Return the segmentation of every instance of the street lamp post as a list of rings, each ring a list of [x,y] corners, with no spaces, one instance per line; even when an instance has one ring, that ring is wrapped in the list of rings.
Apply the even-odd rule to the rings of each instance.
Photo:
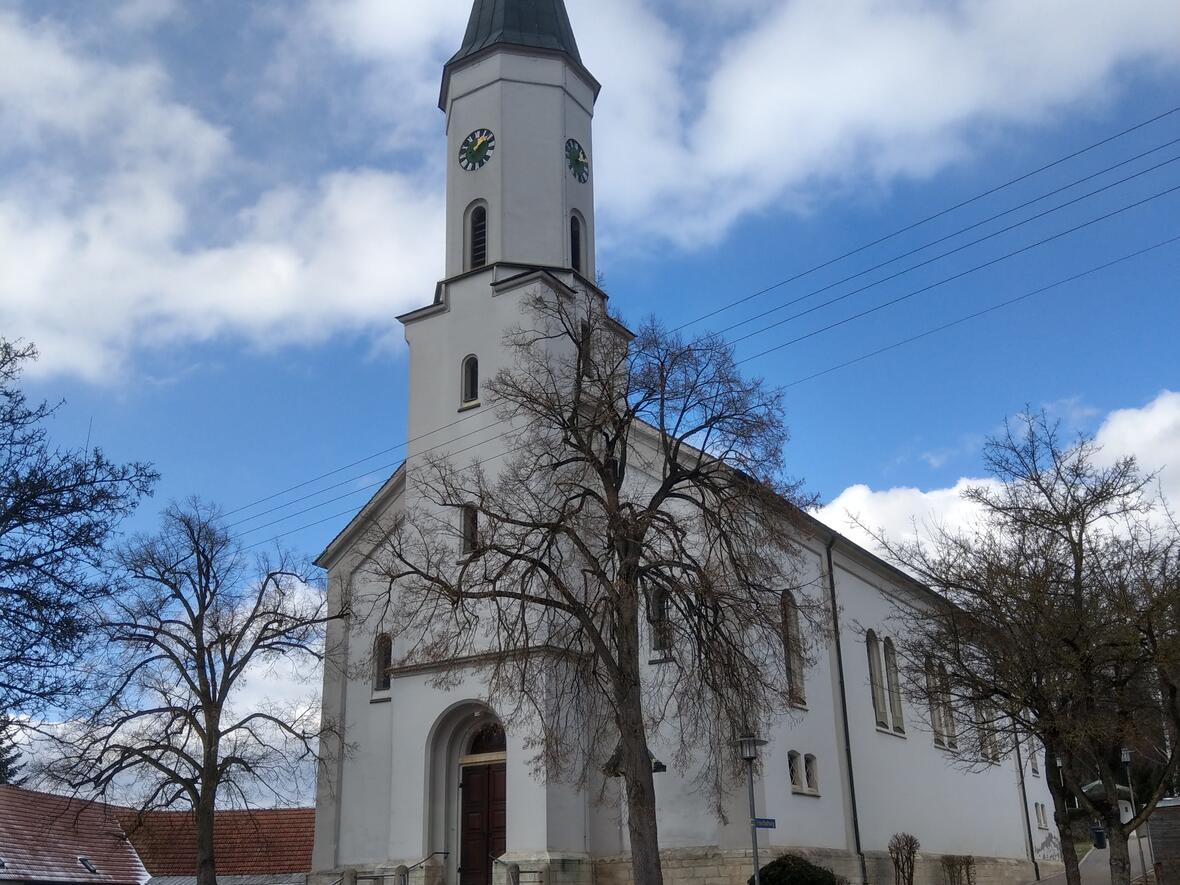
[[[767,742],[751,734],[745,734],[738,739],[737,743],[741,757],[747,765],[751,837],[752,842],[754,877],[754,885],[761,885],[760,874],[760,865],[758,847],[758,829],[754,785],[754,764],[758,757],[760,747],[765,746]]]
[[[1131,752],[1129,748],[1122,748],[1122,760],[1124,764],[1129,788],[1132,808],[1132,819],[1137,815],[1137,807],[1130,765],[1131,759]],[[1145,878],[1148,872],[1146,865],[1142,842],[1141,827],[1136,827],[1135,834],[1141,862],[1141,868]]]

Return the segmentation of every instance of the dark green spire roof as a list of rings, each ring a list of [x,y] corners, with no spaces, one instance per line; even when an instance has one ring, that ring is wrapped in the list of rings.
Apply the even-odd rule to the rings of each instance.
[[[583,65],[564,0],[476,0],[461,48],[448,62],[444,72],[443,96],[445,105],[446,86],[450,71],[458,64],[481,55],[495,47],[519,47],[566,55],[578,70],[586,76],[596,89],[598,85]]]

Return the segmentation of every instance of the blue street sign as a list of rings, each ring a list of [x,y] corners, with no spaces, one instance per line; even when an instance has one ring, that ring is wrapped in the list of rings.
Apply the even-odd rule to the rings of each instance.
[[[752,822],[753,827],[757,829],[776,829],[776,820],[767,818],[754,818]]]

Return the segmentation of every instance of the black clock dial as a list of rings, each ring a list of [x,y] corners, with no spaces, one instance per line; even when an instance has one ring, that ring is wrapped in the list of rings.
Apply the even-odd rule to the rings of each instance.
[[[567,163],[572,175],[581,183],[586,183],[590,176],[590,162],[587,154],[579,142],[574,139],[568,139],[565,148]]]
[[[494,133],[488,129],[478,129],[470,134],[464,141],[459,151],[458,161],[461,167],[467,171],[474,171],[484,167],[491,159],[496,147],[496,141]]]

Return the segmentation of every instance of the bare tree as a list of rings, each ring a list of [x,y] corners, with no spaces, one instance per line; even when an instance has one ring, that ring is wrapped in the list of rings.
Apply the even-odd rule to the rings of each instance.
[[[262,699],[242,700],[246,684],[280,663],[293,670],[322,659],[325,625],[342,612],[328,613],[323,593],[305,569],[284,558],[249,557],[220,524],[216,510],[194,501],[186,508],[170,507],[158,535],[136,539],[119,554],[111,577],[120,590],[108,603],[87,673],[92,684],[78,701],[72,720],[54,734],[55,757],[44,773],[51,781],[88,795],[132,797],[142,810],[191,807],[196,822],[198,885],[215,885],[214,816],[218,805],[256,803],[260,797],[283,803],[299,785],[302,772],[317,758],[319,740],[334,724],[319,721],[319,705],[312,697],[286,705]]]
[[[114,464],[97,448],[82,451],[54,448],[45,427],[57,409],[45,403],[30,404],[18,386],[24,365],[37,357],[34,347],[0,340],[0,708],[17,723],[59,700],[72,686],[74,656],[87,630],[90,604],[105,593],[106,586],[98,577],[108,543],[117,525],[153,487],[157,476],[148,464]]]
[[[714,793],[719,811],[734,766],[733,739],[790,709],[793,699],[785,673],[804,664],[814,633],[784,625],[784,591],[795,589],[800,571],[794,532],[802,500],[799,483],[784,479],[783,447],[787,440],[781,392],[739,375],[730,346],[713,336],[684,341],[651,321],[634,337],[605,312],[598,294],[534,295],[526,301],[524,326],[505,337],[514,364],[491,380],[487,391],[506,432],[503,455],[465,464],[438,452],[410,467],[408,484],[418,494],[397,523],[378,526],[373,571],[387,582],[398,663],[482,661],[495,704],[534,729],[539,769],[550,778],[577,776],[581,784],[618,775],[624,783],[635,882],[650,885],[661,882],[653,776],[653,744],[671,748],[673,765],[688,768]],[[823,617],[821,606],[799,593],[795,617],[814,624]]]
[[[955,718],[972,723],[976,735],[970,757],[983,765],[998,758],[1023,735],[1032,735],[1047,753],[1046,771],[1070,883],[1080,881],[1067,800],[1071,798],[1106,827],[1110,837],[1112,878],[1116,885],[1130,881],[1127,835],[1142,824],[1168,788],[1179,762],[1174,750],[1180,718],[1180,533],[1153,487],[1153,479],[1129,456],[1106,463],[1091,437],[1065,444],[1045,414],[1028,414],[985,446],[985,459],[993,481],[968,488],[963,497],[978,507],[978,522],[962,532],[938,525],[910,543],[877,536],[894,561],[938,590],[948,604],[919,612],[897,611],[909,692],[929,710],[936,739]],[[1123,824],[1119,807],[1123,747],[1159,746],[1158,735],[1167,735],[1156,766],[1142,768],[1148,782],[1142,809]]]

